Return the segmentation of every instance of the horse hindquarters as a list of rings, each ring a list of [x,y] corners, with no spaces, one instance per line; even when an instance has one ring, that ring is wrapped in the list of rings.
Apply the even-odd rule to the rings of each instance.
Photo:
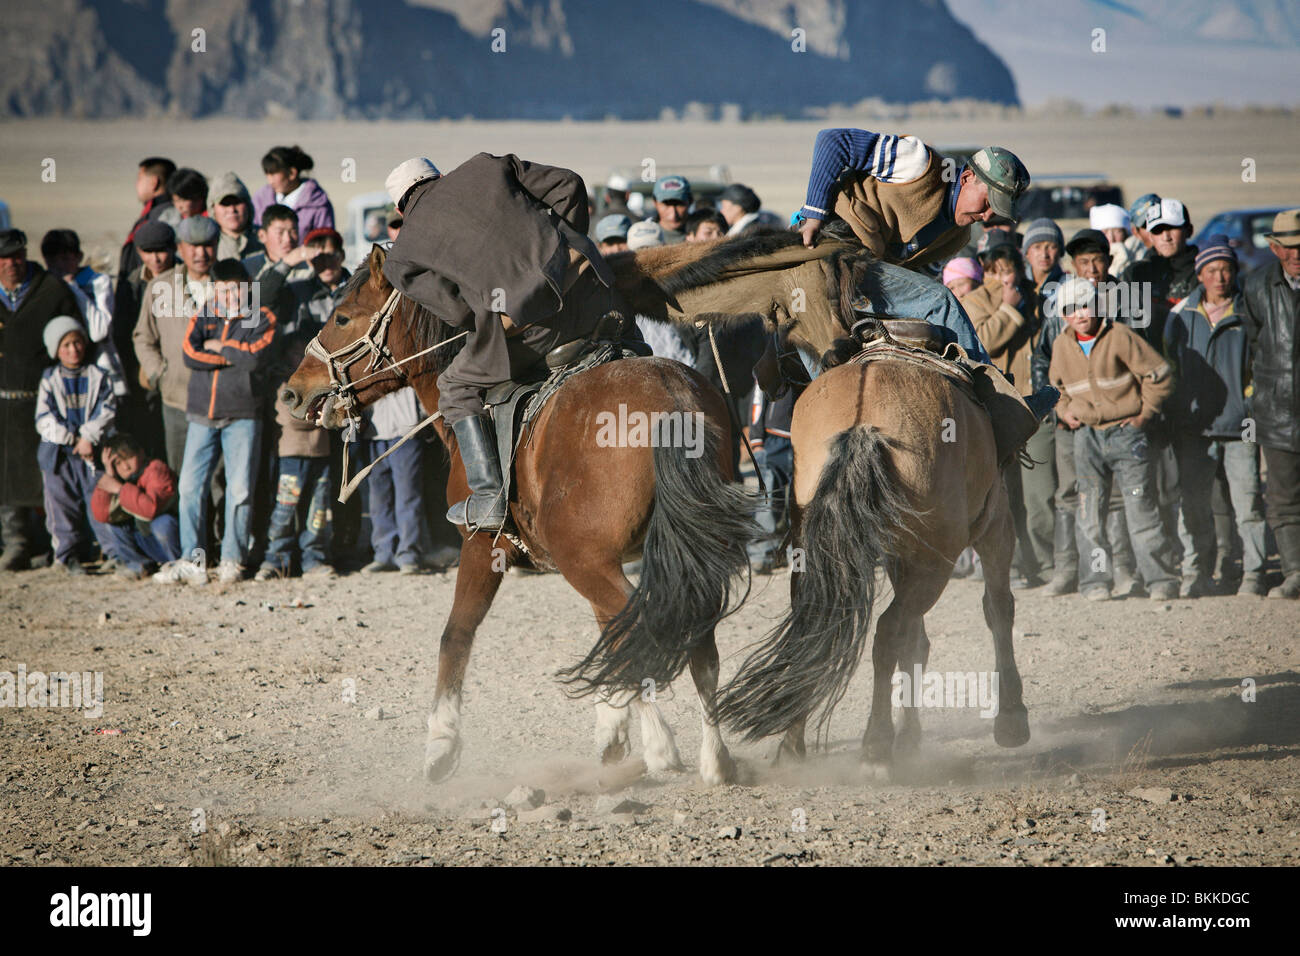
[[[912,514],[892,465],[889,438],[874,426],[858,424],[833,436],[813,494],[801,506],[798,544],[802,550],[803,565],[787,616],[748,659],[724,692],[719,714],[729,726],[752,740],[787,731],[821,705],[823,724],[845,691],[860,659],[875,597],[875,567],[890,553],[897,533]]]

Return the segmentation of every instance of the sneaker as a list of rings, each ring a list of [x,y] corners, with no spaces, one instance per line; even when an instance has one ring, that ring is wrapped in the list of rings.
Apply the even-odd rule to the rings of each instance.
[[[1107,601],[1111,599],[1112,595],[1110,588],[1103,585],[1086,589],[1081,592],[1083,597],[1090,601]]]
[[[67,574],[77,576],[83,576],[87,573],[85,569],[76,558],[71,558],[65,562],[55,562],[55,568]]]
[[[1206,575],[1197,575],[1183,577],[1179,591],[1179,597],[1186,599],[1199,598],[1213,593],[1213,582]]]
[[[446,571],[458,566],[460,555],[460,547],[456,546],[439,545],[426,557],[425,566],[437,571]]]
[[[415,562],[400,565],[398,569],[401,575],[420,575],[428,573],[426,568],[422,564]]]
[[[118,563],[114,572],[115,576],[124,580],[131,581],[140,581],[149,575],[145,567],[139,566],[133,566],[123,563]]]
[[[1268,591],[1265,580],[1262,574],[1248,572],[1243,575],[1235,593],[1241,595],[1264,596]]]
[[[157,583],[170,584],[178,583],[196,585],[203,585],[207,583],[207,575],[205,570],[197,565],[185,559],[178,559],[165,565],[152,576],[152,580]]]
[[[256,582],[264,582],[274,580],[282,576],[279,570],[270,566],[262,566],[256,573],[253,580]]]
[[[1138,595],[1140,589],[1139,582],[1135,576],[1118,569],[1114,572],[1112,592],[1115,597],[1124,598]]]
[[[102,574],[115,573],[119,568],[123,566],[116,558],[110,556],[104,558],[99,565],[99,572]]]
[[[1012,590],[1020,590],[1035,589],[1042,586],[1046,583],[1043,579],[1036,575],[1028,575],[1018,574],[1013,576],[1010,582],[1010,586]]]
[[[1152,601],[1168,601],[1176,599],[1180,596],[1180,588],[1175,582],[1171,581],[1155,583],[1148,588],[1149,596]]]
[[[1285,576],[1283,583],[1271,589],[1267,596],[1271,599],[1286,599],[1293,600],[1300,599],[1300,572],[1292,572]]]
[[[217,578],[219,583],[226,584],[235,583],[241,581],[244,576],[244,568],[240,565],[233,561],[224,560],[219,563],[217,571]]]
[[[1062,596],[1073,593],[1077,590],[1077,580],[1073,575],[1069,576],[1054,576],[1048,585],[1044,593],[1048,596]]]
[[[337,577],[337,573],[333,566],[326,563],[321,563],[303,571],[301,576],[314,578],[331,579]]]
[[[372,561],[361,569],[361,574],[372,574],[393,572],[398,570],[397,566],[391,562],[383,561]]]

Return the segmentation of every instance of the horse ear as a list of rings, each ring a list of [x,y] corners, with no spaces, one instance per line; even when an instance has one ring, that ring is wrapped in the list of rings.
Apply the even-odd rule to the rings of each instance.
[[[387,280],[383,277],[382,269],[386,259],[387,252],[382,246],[374,244],[368,260],[370,275],[370,284],[379,289]]]

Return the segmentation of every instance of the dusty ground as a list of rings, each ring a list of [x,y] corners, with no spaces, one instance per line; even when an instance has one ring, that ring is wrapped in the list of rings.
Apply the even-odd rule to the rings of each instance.
[[[0,709],[0,861],[10,864],[378,864],[615,863],[1296,865],[1300,851],[1300,608],[1287,602],[1227,597],[1157,604],[1138,598],[1103,605],[1021,592],[1017,644],[1034,738],[1020,751],[995,747],[989,722],[970,710],[927,710],[921,761],[887,782],[868,780],[854,758],[866,718],[867,668],[863,668],[832,723],[829,749],[794,770],[769,767],[770,744],[736,748],[744,784],[706,790],[696,774],[699,728],[694,691],[685,680],[659,699],[690,770],[644,777],[636,761],[611,770],[593,760],[591,706],[566,699],[549,676],[587,647],[595,632],[585,602],[557,576],[510,576],[479,636],[467,682],[464,758],[451,782],[429,786],[419,777],[424,721],[434,679],[436,641],[453,592],[450,576],[346,578],[325,585],[288,581],[200,589],[124,583],[104,575],[75,582],[45,570],[0,576],[1,670],[102,671],[105,712],[95,719],[70,709]],[[992,644],[980,618],[978,584],[956,580],[928,619],[936,671],[991,668]],[[724,680],[786,601],[787,575],[758,580],[752,600],[720,630]],[[517,785],[542,789],[560,821],[522,821],[504,800]],[[1258,688],[1254,703],[1241,700],[1245,677]],[[491,817],[498,806],[506,829],[495,833]],[[342,699],[350,679],[356,703]]]

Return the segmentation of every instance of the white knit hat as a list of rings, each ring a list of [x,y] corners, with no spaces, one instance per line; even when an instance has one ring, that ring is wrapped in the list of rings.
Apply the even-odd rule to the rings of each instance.
[[[46,325],[43,331],[43,341],[51,359],[57,358],[58,348],[63,338],[72,331],[80,332],[89,345],[89,337],[83,324],[75,318],[65,315],[53,317]]]
[[[417,184],[426,180],[438,178],[441,174],[428,158],[416,157],[405,161],[392,170],[385,181],[385,188],[393,202],[400,207],[402,200],[410,189]]]

